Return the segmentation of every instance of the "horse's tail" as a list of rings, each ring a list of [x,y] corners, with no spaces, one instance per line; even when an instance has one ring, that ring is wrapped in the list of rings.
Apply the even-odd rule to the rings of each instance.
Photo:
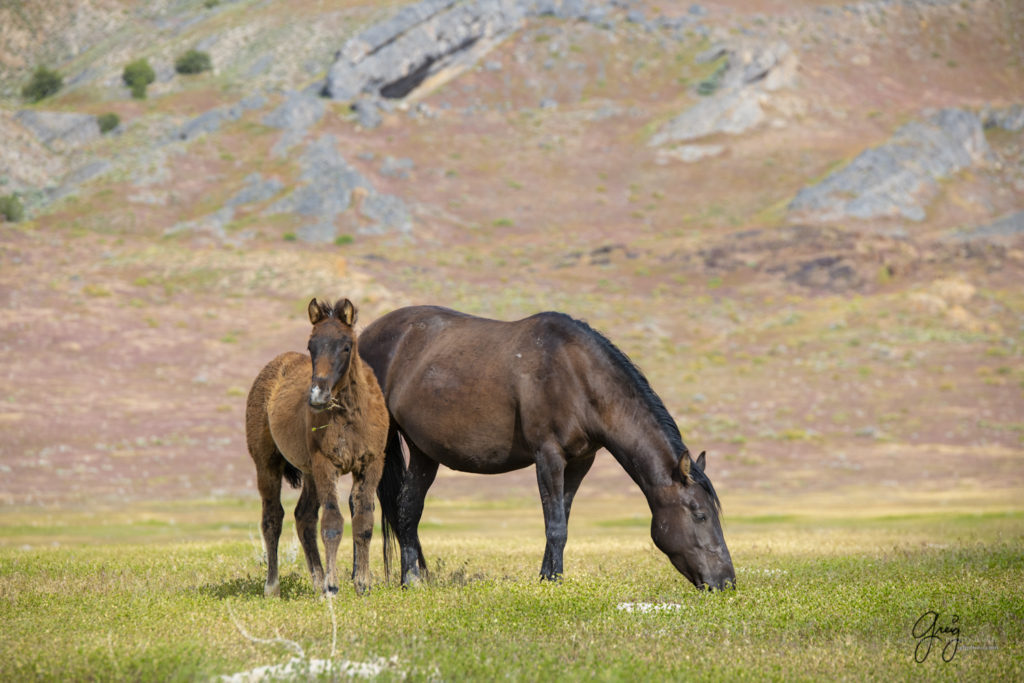
[[[284,465],[283,476],[292,488],[300,488],[302,484],[302,472],[286,460],[284,460]]]
[[[397,429],[393,423],[389,428],[385,452],[385,458],[382,476],[376,492],[382,508],[382,529],[385,581],[390,580],[390,564],[396,548],[396,531],[398,524],[399,497],[404,477],[407,469]]]

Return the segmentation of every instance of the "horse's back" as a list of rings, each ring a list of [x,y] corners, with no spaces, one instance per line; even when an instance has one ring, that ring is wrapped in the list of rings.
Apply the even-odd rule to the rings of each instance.
[[[558,410],[568,404],[559,397],[567,388],[578,386],[575,355],[566,348],[578,346],[578,332],[572,319],[559,313],[542,313],[514,322],[494,321],[436,307],[412,307],[397,310],[375,321],[360,337],[360,352],[376,372],[390,412],[402,431],[422,450],[452,469],[479,472],[499,472],[532,465],[533,449],[553,432],[553,423],[563,417]]]

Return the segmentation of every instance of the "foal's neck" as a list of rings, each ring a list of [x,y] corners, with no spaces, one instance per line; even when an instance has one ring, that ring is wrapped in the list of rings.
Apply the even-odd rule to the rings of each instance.
[[[362,366],[357,350],[353,348],[350,363],[345,376],[339,382],[337,394],[332,399],[332,418],[337,418],[357,412],[361,404],[360,398],[362,393],[361,381],[362,375]]]

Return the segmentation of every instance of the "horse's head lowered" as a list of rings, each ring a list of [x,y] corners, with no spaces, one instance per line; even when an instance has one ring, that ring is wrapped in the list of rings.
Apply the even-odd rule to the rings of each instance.
[[[309,396],[309,405],[315,410],[323,410],[329,407],[341,380],[345,378],[356,350],[356,336],[353,329],[357,314],[355,307],[348,298],[339,299],[333,306],[314,298],[309,303],[308,312],[313,328],[307,345],[312,361],[312,379]]]
[[[672,474],[672,484],[659,490],[652,501],[652,538],[659,549],[667,555],[676,569],[699,588],[718,590],[735,585],[735,571],[724,538],[719,517],[719,502],[712,486],[704,473],[706,460],[704,452],[693,462],[688,451],[684,451],[677,467]]]

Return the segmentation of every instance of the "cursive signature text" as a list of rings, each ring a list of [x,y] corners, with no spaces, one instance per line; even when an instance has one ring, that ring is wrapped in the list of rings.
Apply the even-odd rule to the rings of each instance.
[[[915,662],[922,663],[927,659],[935,645],[941,646],[941,657],[944,662],[950,662],[955,656],[959,647],[960,639],[959,617],[953,614],[947,625],[940,624],[940,612],[931,610],[921,615],[912,628],[912,636],[917,642],[914,653]]]

